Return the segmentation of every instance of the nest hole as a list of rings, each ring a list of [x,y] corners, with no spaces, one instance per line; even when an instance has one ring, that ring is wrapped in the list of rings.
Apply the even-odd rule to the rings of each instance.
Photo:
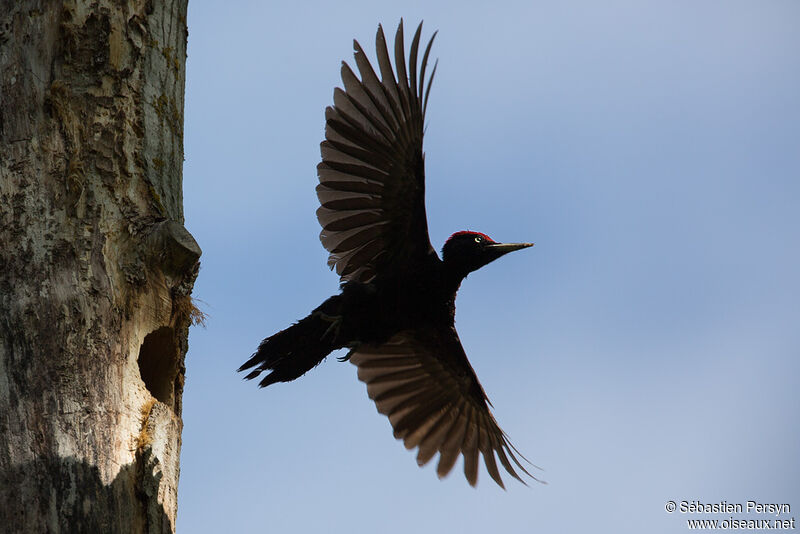
[[[169,327],[161,327],[146,336],[141,346],[138,358],[138,364],[141,377],[146,387],[152,396],[159,401],[171,407],[174,403],[176,379],[178,374],[179,349],[174,330]]]

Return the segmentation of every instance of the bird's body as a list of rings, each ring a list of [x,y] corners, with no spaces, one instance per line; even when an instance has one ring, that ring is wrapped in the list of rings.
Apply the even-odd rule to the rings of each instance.
[[[455,300],[458,283],[444,268],[443,264],[435,254],[427,257],[422,268],[385,278],[378,278],[366,283],[348,282],[342,285],[341,300],[342,318],[341,335],[346,347],[353,342],[382,343],[399,330],[413,329],[428,325],[454,325]]]
[[[334,349],[350,348],[346,358],[359,367],[359,376],[381,413],[389,417],[397,437],[409,448],[419,447],[418,461],[422,465],[438,452],[440,456],[437,472],[442,477],[450,471],[459,454],[464,456],[465,473],[469,482],[475,485],[479,455],[483,455],[487,469],[495,481],[502,486],[494,455],[511,475],[520,479],[512,464],[527,474],[490,412],[488,400],[464,352],[455,328],[455,297],[465,275],[511,251],[532,246],[528,243],[498,244],[482,233],[464,231],[453,234],[444,244],[441,260],[429,242],[424,202],[424,161],[422,143],[424,116],[430,84],[425,88],[425,71],[433,37],[424,52],[418,82],[417,59],[421,23],[411,44],[409,74],[406,70],[401,22],[395,41],[396,81],[380,26],[376,46],[381,76],[380,81],[357,42],[355,58],[361,75],[360,81],[345,63],[341,71],[346,90],[335,89],[333,106],[326,110],[326,140],[321,144],[322,160],[318,167],[320,182],[317,190],[321,205],[317,215],[323,228],[320,238],[330,253],[329,265],[342,276],[341,294],[332,296],[298,323],[264,340],[255,354],[239,370],[252,369],[247,379],[269,372],[260,382],[261,386],[294,380],[318,364]]]

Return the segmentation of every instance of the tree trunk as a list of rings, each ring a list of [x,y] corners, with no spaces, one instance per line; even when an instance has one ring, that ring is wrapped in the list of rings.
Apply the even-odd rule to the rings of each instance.
[[[182,224],[183,101],[185,70],[187,0],[0,0],[0,529],[4,532],[173,532],[177,508],[182,391],[188,328],[195,314],[190,295],[199,264],[200,249]]]

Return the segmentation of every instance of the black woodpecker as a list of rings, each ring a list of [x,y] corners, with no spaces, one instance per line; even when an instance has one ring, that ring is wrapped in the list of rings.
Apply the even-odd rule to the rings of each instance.
[[[354,40],[355,60],[361,79],[343,62],[341,72],[344,89],[334,89],[334,105],[326,109],[325,139],[321,144],[322,161],[317,166],[319,182],[316,189],[321,206],[316,213],[322,228],[320,240],[329,253],[328,265],[341,276],[341,290],[295,324],[263,340],[254,355],[239,369],[250,370],[247,380],[264,373],[260,386],[295,380],[318,364],[331,352],[344,347],[351,349],[344,358],[357,366],[359,379],[366,383],[368,395],[393,425],[395,439],[402,439],[408,449],[418,447],[418,464],[423,465],[439,452],[437,472],[441,478],[450,472],[459,455],[464,456],[464,471],[469,484],[476,485],[480,454],[491,477],[503,488],[497,462],[522,483],[518,470],[535,479],[520,463],[517,452],[490,413],[488,399],[464,351],[454,325],[456,293],[463,279],[471,272],[512,251],[530,247],[532,243],[497,243],[484,234],[470,231],[456,232],[444,243],[441,260],[430,243],[426,219],[423,138],[425,113],[436,64],[426,85],[426,70],[435,32],[425,48],[418,72],[417,65],[422,23],[412,39],[407,70],[402,20],[396,33],[393,70],[383,31],[379,25],[375,42],[380,76],[376,74],[358,42]]]

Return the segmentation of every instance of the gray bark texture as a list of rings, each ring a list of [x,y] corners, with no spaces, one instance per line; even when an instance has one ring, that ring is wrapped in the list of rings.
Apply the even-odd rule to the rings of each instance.
[[[187,0],[0,0],[0,532],[101,533],[174,532],[182,425],[181,400],[189,324],[197,317],[190,294],[199,266],[200,249],[183,226],[182,179]]]

